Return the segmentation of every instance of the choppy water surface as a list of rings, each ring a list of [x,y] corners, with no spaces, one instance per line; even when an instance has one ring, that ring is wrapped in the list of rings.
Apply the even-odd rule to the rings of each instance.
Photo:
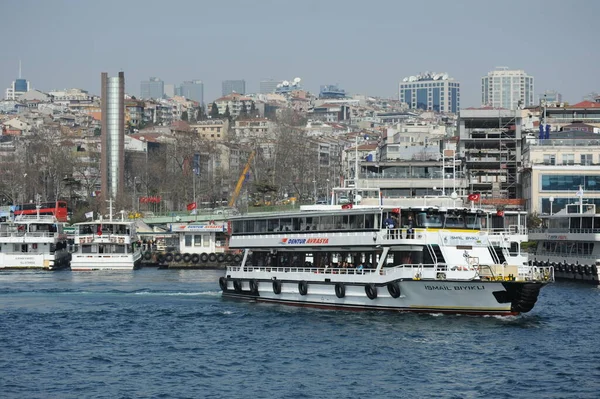
[[[4,398],[342,398],[377,397],[392,398],[600,398],[599,288],[560,282],[544,289],[534,311],[518,317],[484,317],[327,311],[223,300],[218,287],[219,271],[144,269],[132,272],[0,272],[0,396]]]

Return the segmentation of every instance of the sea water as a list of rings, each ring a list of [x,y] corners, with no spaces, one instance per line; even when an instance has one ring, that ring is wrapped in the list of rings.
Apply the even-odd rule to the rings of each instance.
[[[182,270],[145,269],[128,272],[0,272],[0,398],[600,398],[599,288],[571,283],[556,283],[543,289],[534,311],[517,317],[485,317],[315,310],[223,299],[217,282],[223,271]]]

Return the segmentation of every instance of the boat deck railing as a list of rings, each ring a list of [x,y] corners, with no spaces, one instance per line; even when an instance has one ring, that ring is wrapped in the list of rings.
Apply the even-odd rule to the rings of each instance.
[[[533,229],[529,229],[529,233],[553,233],[557,234],[561,233],[565,234],[569,233],[578,234],[600,234],[600,229],[594,228],[537,228]]]
[[[38,232],[32,232],[20,231],[16,229],[12,231],[0,231],[0,237],[25,237],[48,238],[66,238],[66,234],[62,233],[42,231]]]

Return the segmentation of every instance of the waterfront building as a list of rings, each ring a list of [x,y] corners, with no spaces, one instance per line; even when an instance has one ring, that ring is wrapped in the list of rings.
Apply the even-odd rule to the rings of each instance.
[[[246,94],[246,85],[245,80],[226,80],[222,82],[222,96],[225,96],[234,92],[242,95]]]
[[[266,80],[260,81],[259,88],[260,95],[261,94],[265,94],[274,93],[279,83],[280,82],[272,79],[268,79],[270,80]]]
[[[406,77],[399,84],[399,98],[400,102],[407,104],[409,109],[419,109],[445,113],[457,113],[460,109],[460,83],[455,80],[445,73],[427,73]]]
[[[114,77],[110,77],[104,71],[101,75],[101,116],[102,120],[101,137],[101,195],[104,200],[115,199],[124,191],[124,139],[125,131],[124,72],[119,72],[118,76]],[[102,206],[105,206],[102,201]]]
[[[202,80],[193,80],[191,81],[184,81],[180,87],[179,92],[176,91],[175,95],[178,95],[184,97],[189,100],[197,101],[201,106],[204,104],[204,86]]]
[[[523,192],[527,211],[542,214],[554,214],[565,208],[567,204],[579,201],[579,195],[583,196],[586,203],[594,204],[600,208],[600,139],[598,134],[588,131],[570,130],[566,130],[559,132],[549,132],[548,138],[541,139],[535,136],[528,138],[523,148],[523,163],[520,171],[523,182]]]
[[[162,99],[165,93],[164,86],[164,82],[158,78],[154,77],[150,77],[148,81],[142,81],[141,86],[140,95],[141,99]]]
[[[509,70],[508,67],[498,67],[494,70],[489,72],[487,76],[482,77],[482,105],[491,107],[508,109],[512,110],[536,105],[534,102],[534,77],[526,74],[524,70]]]

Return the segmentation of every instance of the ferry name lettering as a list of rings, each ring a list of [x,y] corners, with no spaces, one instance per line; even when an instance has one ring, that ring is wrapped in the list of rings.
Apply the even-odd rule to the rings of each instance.
[[[433,290],[448,291],[457,290],[459,291],[464,290],[484,290],[486,286],[482,285],[476,285],[458,286],[436,285],[424,285],[425,290]]]
[[[309,239],[303,238],[290,238],[284,241],[284,243],[290,245],[316,244],[328,244],[329,242],[329,238],[307,238]]]

